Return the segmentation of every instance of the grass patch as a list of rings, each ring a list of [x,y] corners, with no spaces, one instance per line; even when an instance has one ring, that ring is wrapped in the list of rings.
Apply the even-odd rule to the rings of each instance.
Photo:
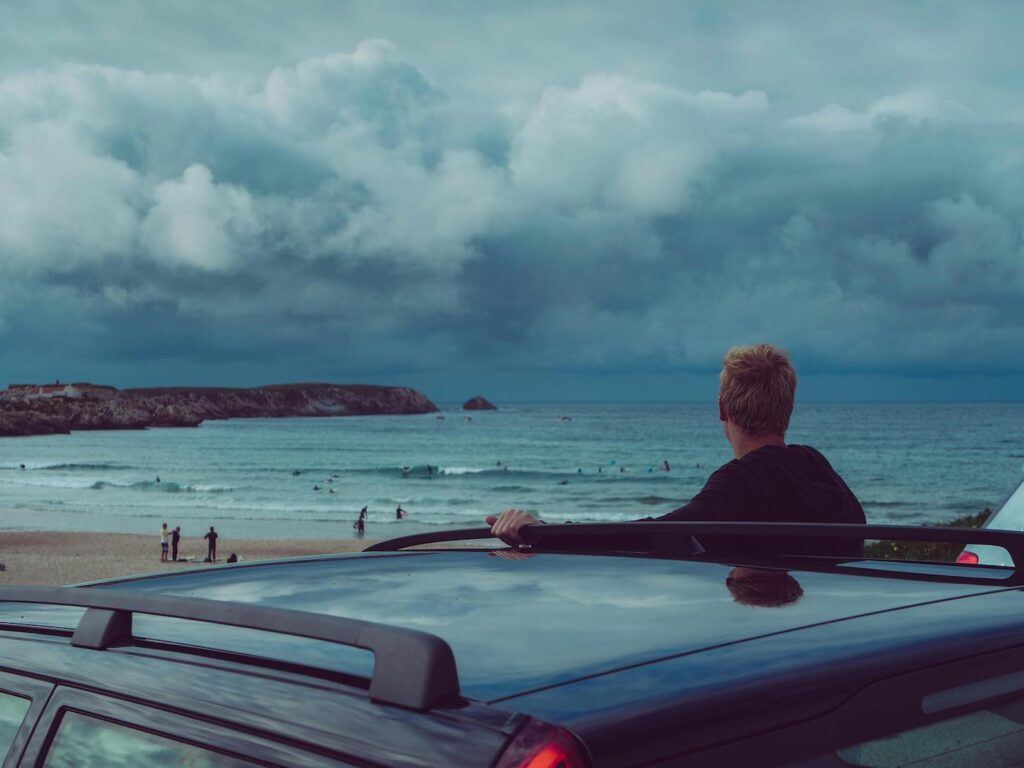
[[[916,542],[883,540],[866,542],[864,549],[866,558],[881,559],[914,560],[953,562],[963,548],[964,544],[952,544],[936,542]],[[986,508],[979,513],[959,517],[949,522],[933,524],[941,527],[980,528],[991,514],[991,510]]]

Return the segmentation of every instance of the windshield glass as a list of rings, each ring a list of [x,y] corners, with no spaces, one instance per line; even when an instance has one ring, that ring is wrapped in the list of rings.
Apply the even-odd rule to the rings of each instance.
[[[989,527],[1006,530],[1024,530],[1024,482],[1022,482],[1010,495],[989,522]]]

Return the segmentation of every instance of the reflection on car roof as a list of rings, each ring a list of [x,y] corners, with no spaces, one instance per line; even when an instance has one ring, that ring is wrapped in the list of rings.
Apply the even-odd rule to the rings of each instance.
[[[994,590],[995,586],[874,578],[811,570],[756,569],[692,560],[549,553],[507,559],[492,552],[451,550],[390,555],[352,555],[206,570],[120,582],[103,586],[274,606],[398,625],[430,632],[444,638],[454,649],[463,691],[472,698],[490,700],[623,667],[855,616]],[[363,675],[368,661],[344,655],[329,657],[350,672]],[[226,628],[206,624],[200,644],[215,643]],[[280,654],[296,659],[293,639],[281,638]],[[261,635],[260,654],[268,655],[267,635]],[[187,629],[195,641],[196,628]],[[321,658],[312,664],[332,663]]]

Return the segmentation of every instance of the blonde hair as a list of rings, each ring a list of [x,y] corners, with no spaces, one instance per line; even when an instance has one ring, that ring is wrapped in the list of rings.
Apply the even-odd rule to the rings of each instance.
[[[719,403],[729,420],[751,435],[784,435],[788,427],[794,404],[797,376],[786,351],[769,344],[759,344],[751,346],[735,346],[725,354],[720,380]]]

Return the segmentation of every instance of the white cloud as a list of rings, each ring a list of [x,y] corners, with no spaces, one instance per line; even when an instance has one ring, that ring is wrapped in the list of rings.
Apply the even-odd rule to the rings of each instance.
[[[62,270],[89,261],[101,261],[110,257],[130,255],[136,243],[139,207],[144,202],[144,188],[135,172],[124,163],[97,153],[68,125],[48,119],[34,123],[13,126],[6,146],[0,145],[0,264],[26,271]]]
[[[333,340],[312,355],[379,366],[456,364],[460,359],[494,359],[507,366],[613,368],[715,365],[724,346],[753,338],[777,339],[832,365],[1004,365],[1006,346],[1024,343],[1022,217],[1019,201],[1020,140],[1003,122],[922,89],[871,88],[864,110],[842,107],[830,93],[813,107],[784,100],[786,82],[750,76],[738,87],[714,90],[647,73],[590,74],[569,78],[506,103],[499,89],[487,102],[443,91],[396,45],[371,39],[341,52],[314,55],[261,72],[180,74],[74,64],[0,76],[0,267],[24,282],[26,296],[61,294],[81,336],[100,339],[131,322],[183,329],[164,345],[171,355],[208,343],[214,360],[238,347],[255,358],[300,347],[306,339]],[[7,312],[8,327],[23,334],[30,312]]]
[[[154,189],[154,204],[143,223],[143,241],[156,258],[204,270],[221,270],[234,266],[243,255],[253,255],[256,250],[254,240],[262,227],[254,214],[251,198],[247,191],[227,184],[215,184],[210,170],[199,163],[187,167],[180,180],[164,181]]]
[[[842,133],[850,131],[866,131],[874,128],[887,119],[902,119],[915,124],[925,120],[948,119],[963,119],[969,116],[968,110],[955,102],[941,99],[927,91],[911,91],[882,97],[860,112],[831,102],[812,113],[791,118],[789,124],[798,127],[812,128],[827,134]]]
[[[572,208],[594,206],[623,208],[639,215],[667,214],[685,207],[691,186],[702,170],[767,108],[765,94],[750,91],[739,96],[712,92],[691,94],[659,84],[612,75],[597,75],[586,78],[577,88],[550,87],[515,137],[510,169],[521,192],[550,205]]]
[[[361,157],[353,173],[372,194],[373,203],[352,209],[345,226],[327,240],[326,246],[329,252],[389,257],[397,261],[417,263],[427,266],[445,268],[456,266],[473,255],[471,239],[489,231],[489,226],[500,209],[506,182],[503,172],[485,166],[477,154],[463,150],[445,151],[434,168],[396,160],[379,152]]]
[[[442,97],[423,78],[416,69],[401,59],[395,46],[386,40],[368,40],[359,43],[352,53],[341,52],[302,61],[293,67],[279,67],[272,70],[266,81],[263,96],[268,112],[287,130],[306,136],[339,132],[357,137],[370,131],[378,141],[391,146],[414,137],[422,121],[429,116],[429,108]]]

